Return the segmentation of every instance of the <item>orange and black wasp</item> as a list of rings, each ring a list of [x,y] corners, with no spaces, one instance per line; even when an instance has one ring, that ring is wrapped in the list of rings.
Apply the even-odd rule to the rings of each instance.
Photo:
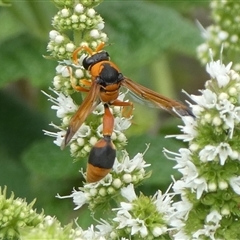
[[[78,62],[77,54],[84,49],[89,55],[82,60],[82,66],[87,70],[88,70],[91,76],[91,82],[88,89],[80,86],[74,86],[75,90],[89,92],[71,120],[61,147],[63,148],[67,145],[89,115],[100,102],[102,102],[104,106],[103,125],[103,138],[97,142],[90,152],[88,161],[86,181],[89,182],[95,182],[100,180],[108,174],[112,168],[116,155],[115,147],[111,140],[114,124],[114,118],[109,108],[111,106],[129,107],[133,109],[133,103],[117,100],[121,87],[125,87],[136,95],[144,100],[149,101],[158,107],[162,108],[175,115],[184,116],[188,115],[193,116],[190,110],[184,105],[157,93],[131,80],[122,74],[118,67],[110,60],[109,54],[105,51],[103,51],[104,43],[101,43],[96,49],[95,51],[86,46],[82,46],[76,49],[73,54],[73,61]],[[83,80],[84,83],[88,84],[87,81]]]

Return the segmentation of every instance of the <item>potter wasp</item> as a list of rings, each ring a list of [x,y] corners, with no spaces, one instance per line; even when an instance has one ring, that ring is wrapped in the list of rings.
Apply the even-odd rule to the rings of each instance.
[[[88,116],[92,112],[99,102],[102,102],[104,106],[103,127],[103,138],[97,142],[90,152],[88,161],[86,181],[88,182],[95,182],[100,180],[108,174],[112,168],[116,155],[116,151],[113,143],[111,140],[111,136],[113,132],[114,122],[114,118],[109,108],[111,106],[129,107],[133,109],[133,103],[129,102],[121,101],[117,99],[119,95],[121,87],[125,87],[140,98],[168,111],[169,112],[178,116],[193,115],[187,107],[180,103],[159,94],[131,80],[122,74],[118,67],[111,61],[108,53],[102,49],[104,48],[104,43],[101,43],[94,51],[87,46],[82,46],[76,49],[73,54],[73,60],[76,64],[78,61],[78,54],[81,50],[87,52],[89,55],[83,59],[82,66],[89,71],[91,78],[90,85],[87,80],[81,80],[85,85],[89,85],[89,89],[79,86],[73,86],[76,90],[88,92],[85,98],[77,111],[71,120],[61,147],[63,148],[67,145]]]

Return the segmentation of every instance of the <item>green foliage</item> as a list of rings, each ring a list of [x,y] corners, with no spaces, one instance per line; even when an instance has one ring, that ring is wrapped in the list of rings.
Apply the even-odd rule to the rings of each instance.
[[[105,20],[106,24],[106,31],[108,32],[110,40],[109,43],[113,43],[113,45],[109,47],[118,61],[119,65],[125,68],[129,67],[136,68],[150,62],[150,63],[164,51],[168,50],[182,52],[185,54],[194,55],[196,47],[201,41],[198,29],[188,20],[182,17],[179,13],[168,7],[148,2],[141,1],[137,2],[133,1],[122,2],[118,1],[106,1],[101,4],[98,9]],[[133,61],[128,61],[130,57]]]
[[[80,175],[77,170],[84,166],[78,162],[73,163],[68,151],[65,149],[64,151],[60,151],[58,147],[53,145],[52,141],[50,139],[46,139],[46,140],[34,143],[23,155],[23,162],[29,171],[33,174],[39,175],[45,178],[58,180],[59,179],[69,178],[73,177],[77,177]],[[45,156],[48,152],[47,157]],[[79,162],[81,163],[85,161]]]

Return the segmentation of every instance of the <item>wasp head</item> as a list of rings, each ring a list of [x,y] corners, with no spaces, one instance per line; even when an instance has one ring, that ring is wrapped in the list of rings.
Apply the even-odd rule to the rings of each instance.
[[[85,69],[88,70],[95,64],[99,62],[107,60],[108,62],[110,58],[109,59],[109,55],[106,51],[102,51],[97,53],[96,53],[91,56],[89,56],[83,59],[83,60],[82,64]]]

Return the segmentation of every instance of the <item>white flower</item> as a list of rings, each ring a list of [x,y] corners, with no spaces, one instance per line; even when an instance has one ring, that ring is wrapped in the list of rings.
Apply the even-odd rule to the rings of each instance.
[[[123,172],[130,173],[134,171],[135,170],[139,170],[137,171],[142,172],[144,173],[145,171],[144,169],[152,164],[146,164],[146,163],[143,158],[143,154],[139,153],[136,155],[135,155],[133,159],[130,159],[127,152],[125,151],[123,151],[123,156],[121,161],[120,163],[117,159],[114,164],[113,169],[116,173],[120,173]]]
[[[240,176],[233,176],[235,177],[231,177],[229,180],[230,185],[236,194],[240,195]]]
[[[111,209],[114,210],[120,210],[117,213],[117,217],[113,219],[113,221],[118,222],[119,226],[118,224],[117,229],[121,229],[126,227],[127,225],[128,227],[128,223],[127,220],[131,219],[132,217],[130,213],[129,214],[128,210],[123,209],[119,208],[117,209]]]
[[[174,182],[173,189],[176,194],[184,194],[184,192],[186,185],[184,180],[178,180]]]
[[[208,186],[205,178],[197,178],[193,180],[189,185],[190,188],[195,189],[196,189],[196,198],[199,199],[200,199],[204,191],[207,192],[208,188]]]
[[[138,218],[136,219],[129,219],[127,220],[128,224],[128,226],[131,226],[131,235],[133,235],[139,232],[141,236],[142,237],[146,237],[148,233],[147,226],[146,228],[144,220],[142,220]]]
[[[223,165],[224,165],[226,160],[227,160],[228,156],[231,157],[233,152],[229,144],[224,142],[221,142],[218,146],[214,146],[210,145],[205,146],[199,153],[200,160],[204,162],[209,161],[213,161],[216,157],[218,155],[220,160],[220,164]]]
[[[220,164],[223,165],[224,165],[226,160],[227,160],[228,156],[231,156],[232,154],[232,150],[229,144],[227,143],[225,143],[221,142],[217,148],[217,150],[220,160]]]
[[[43,129],[44,135],[45,135],[56,138],[53,142],[55,142],[53,143],[60,147],[64,138],[64,137],[66,134],[66,130],[64,130],[58,126],[53,123],[51,123],[48,125],[55,127],[53,128],[60,130],[57,132],[52,132],[44,130]]]
[[[204,225],[204,228],[202,229],[200,229],[193,234],[193,238],[194,240],[197,239],[195,240],[201,239],[201,234],[202,236],[203,237],[208,237],[212,240],[216,240],[219,239],[214,237],[216,236],[214,236],[217,229],[222,225],[219,224],[215,224],[217,225]]]
[[[180,139],[184,141],[190,141],[196,137],[197,135],[197,133],[196,128],[197,124],[194,118],[190,116],[185,116],[181,117],[185,125],[186,126],[178,126],[184,134],[172,135],[165,136],[168,138],[171,137],[176,137],[174,138]]]
[[[209,161],[213,161],[217,155],[216,147],[212,145],[206,145],[199,153],[200,160],[203,162]]]
[[[133,200],[137,199],[137,197],[134,190],[134,186],[133,184],[129,184],[128,186],[121,189],[121,195],[125,198],[130,202],[134,201]]]
[[[154,230],[153,228],[152,233],[154,237],[158,237],[163,234],[167,231],[167,228],[165,227],[154,227]]]
[[[232,65],[232,62],[231,62],[226,66],[223,64],[222,64],[220,60],[216,61],[213,61],[208,64],[207,65],[206,69],[208,73],[209,73],[212,78],[217,80],[218,85],[220,88],[225,86],[229,83],[230,79],[229,75],[228,75]]]
[[[88,229],[82,232],[81,237],[79,240],[106,240],[106,239],[103,235],[103,234],[94,230],[94,226],[92,224]],[[77,237],[76,239],[78,239]]]
[[[125,118],[115,117],[114,122],[114,131],[119,132],[121,132],[127,129],[131,126],[131,120]]]
[[[190,95],[190,98],[200,106],[201,106],[208,109],[214,108],[216,104],[217,100],[217,95],[215,93],[208,89],[204,89],[206,90],[201,90],[199,91],[203,94],[199,96],[194,95]]]
[[[187,219],[188,215],[191,210],[193,206],[193,205],[187,198],[182,195],[182,201],[176,202],[171,205],[176,209],[176,211],[173,216],[175,217],[173,219],[172,217],[171,225],[174,226],[178,227],[179,226],[174,224],[176,224],[176,219],[182,219],[180,218]]]
[[[49,90],[51,90],[59,97],[55,98],[48,94],[43,91],[42,91],[45,95],[49,97],[49,99],[47,99],[57,105],[53,105],[51,108],[57,111],[57,117],[62,118],[63,118],[70,113],[71,114],[77,111],[78,107],[73,101],[73,100],[70,96],[66,96],[62,93],[60,91],[60,93],[51,89]]]
[[[174,239],[179,240],[190,240],[191,239],[192,240],[190,237],[185,234],[183,230],[179,229],[181,230],[179,231],[175,234],[173,235]]]
[[[223,100],[225,101],[221,101],[218,105],[217,103],[217,109],[219,110],[220,116],[223,120],[227,127],[229,127],[229,135],[231,139],[233,135],[233,133],[235,123],[238,123],[240,118],[240,107],[236,107],[229,101],[227,100]]]
[[[171,186],[172,185],[170,185],[166,192],[163,195],[162,192],[160,190],[154,195],[152,199],[157,208],[158,212],[161,214],[163,214],[166,221],[170,221],[169,220],[172,215],[174,211],[174,207],[171,206],[172,202],[173,202],[172,199],[175,195],[176,194],[169,194],[168,191],[170,190]]]
[[[61,74],[63,78],[64,77],[69,77],[70,75],[70,71],[69,67],[61,65],[60,63],[56,68],[56,72],[57,74]],[[71,44],[70,42],[69,44]]]
[[[222,216],[217,212],[219,211],[214,210],[208,214],[206,218],[206,222],[211,222],[217,224],[219,223],[222,218]]]
[[[78,191],[74,189],[71,195],[65,196],[60,196],[59,194],[55,197],[61,198],[59,199],[69,198],[73,198],[73,203],[74,201],[75,205],[78,205],[73,209],[76,210],[80,208],[85,204],[89,202],[89,197],[87,193],[86,195],[86,193],[82,191]]]
[[[106,235],[112,232],[113,231],[113,227],[107,222],[105,220],[101,219],[100,223],[99,221],[100,224],[95,226],[97,227],[95,228],[99,229],[99,230],[101,234],[102,235]]]
[[[104,107],[102,103],[100,103],[100,105],[99,103],[93,111],[93,114],[98,115],[103,115],[104,113]]]
[[[174,166],[175,169],[179,169],[177,170],[182,173],[185,180],[186,184],[193,181],[198,176],[198,172],[196,167],[192,161],[191,158],[191,153],[188,149],[182,148],[180,150],[179,148],[179,153],[175,153],[167,150],[168,149],[164,149],[164,153],[168,159],[177,161],[177,165]],[[174,156],[174,158],[171,157],[166,154],[170,154]]]
[[[87,125],[84,123],[83,123],[76,133],[76,137],[74,138],[79,138],[77,137],[84,138],[90,136],[91,132],[91,128]]]

